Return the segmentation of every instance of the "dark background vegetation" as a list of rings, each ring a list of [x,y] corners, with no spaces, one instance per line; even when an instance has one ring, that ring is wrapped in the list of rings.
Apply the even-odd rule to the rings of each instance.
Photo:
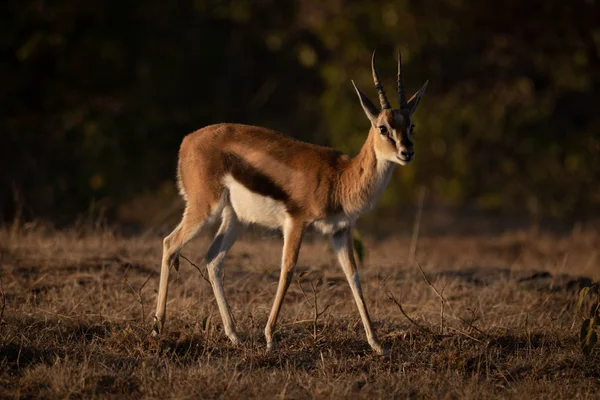
[[[578,290],[599,280],[600,207],[600,7],[595,0],[403,0],[399,1],[301,0],[295,1],[125,0],[4,0],[0,5],[0,398],[229,398],[594,398],[600,390],[600,354],[596,348],[585,357],[580,348],[580,329],[588,315],[577,311]],[[226,338],[210,284],[203,279],[204,254],[212,237],[204,235],[183,250],[181,268],[171,273],[166,331],[158,338],[150,337],[162,246],[160,233],[171,230],[181,208],[174,182],[177,151],[183,136],[208,124],[226,121],[263,125],[316,144],[333,146],[356,155],[369,128],[352,87],[351,78],[376,101],[370,68],[373,48],[389,98],[395,106],[396,48],[402,49],[407,90],[412,93],[429,78],[430,84],[416,114],[416,163],[398,170],[377,209],[364,218],[355,242],[364,256],[360,268],[362,288],[379,338],[390,351],[389,360],[370,351],[345,276],[326,240],[305,240],[277,328],[278,351],[267,352],[263,332],[279,278],[281,241],[249,236],[235,245],[226,263],[225,288],[244,345],[234,347]],[[592,288],[584,304],[585,313],[595,311],[596,292]],[[570,228],[570,234],[559,235],[536,228]],[[396,233],[377,235],[385,221]]]
[[[378,65],[390,99],[395,100],[395,48],[402,49],[407,87],[412,93],[428,78],[431,82],[417,114],[416,164],[398,171],[379,208],[388,214],[417,201],[420,186],[428,188],[428,205],[540,218],[579,219],[597,215],[600,208],[600,43],[599,6],[595,0],[542,0],[350,1],[346,0],[252,1],[139,1],[7,0],[2,4],[0,39],[0,218],[5,221],[46,218],[62,225],[82,216],[132,223],[147,221],[176,200],[174,177],[177,150],[183,135],[209,124],[226,121],[263,125],[314,143],[331,145],[355,155],[369,129],[349,80],[353,79],[376,100],[369,70],[371,51],[378,49]]]

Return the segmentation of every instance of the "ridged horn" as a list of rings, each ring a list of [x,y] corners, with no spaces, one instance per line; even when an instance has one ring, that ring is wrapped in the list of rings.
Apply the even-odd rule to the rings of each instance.
[[[401,108],[405,107],[407,104],[405,91],[403,77],[402,59],[400,50],[398,50],[398,76],[397,80],[398,86],[398,92],[400,107]]]
[[[375,86],[379,96],[380,104],[382,109],[391,109],[389,102],[386,97],[383,87],[381,83],[375,67],[375,50],[372,56],[372,73],[374,81]]]

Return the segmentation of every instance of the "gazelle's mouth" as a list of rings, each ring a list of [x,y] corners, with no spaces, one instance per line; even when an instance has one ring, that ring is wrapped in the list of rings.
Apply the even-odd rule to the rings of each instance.
[[[396,155],[396,157],[401,163],[406,164],[410,163],[414,158],[414,156],[405,157],[398,155]]]

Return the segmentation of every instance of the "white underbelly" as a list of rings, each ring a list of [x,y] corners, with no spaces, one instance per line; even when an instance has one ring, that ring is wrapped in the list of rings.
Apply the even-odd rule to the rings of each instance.
[[[324,234],[332,234],[341,230],[346,229],[352,226],[355,221],[350,217],[342,213],[336,214],[323,219],[315,220],[312,224],[317,230]]]
[[[283,226],[284,222],[288,216],[286,209],[285,204],[269,197],[257,194],[251,191],[234,179],[230,174],[224,177],[224,184],[229,190],[229,196],[231,204],[237,216],[242,222],[249,223],[255,223],[270,228],[279,228]]]
[[[275,229],[282,228],[286,220],[290,218],[284,203],[273,199],[269,197],[260,195],[249,190],[230,175],[226,175],[223,181],[224,185],[228,188],[230,202],[239,220],[248,224],[253,223]],[[343,213],[339,213],[325,218],[312,221],[311,225],[317,230],[324,234],[332,234],[341,230],[346,229],[354,225],[356,219]]]

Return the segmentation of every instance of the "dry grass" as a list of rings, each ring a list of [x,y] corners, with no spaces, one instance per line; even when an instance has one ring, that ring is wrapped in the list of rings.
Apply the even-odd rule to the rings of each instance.
[[[369,252],[361,273],[363,289],[381,341],[392,351],[388,360],[370,352],[350,291],[326,241],[314,239],[304,243],[298,266],[305,295],[295,281],[285,300],[278,330],[279,350],[267,353],[262,333],[276,289],[281,240],[270,236],[243,239],[236,244],[226,262],[225,285],[240,333],[248,340],[240,347],[232,346],[225,338],[210,285],[183,259],[179,273],[173,272],[169,293],[167,331],[160,339],[149,338],[158,277],[161,242],[158,237],[121,238],[110,233],[38,232],[0,233],[0,274],[7,304],[0,329],[0,398],[77,397],[273,398],[390,397],[462,398],[595,397],[600,389],[600,361],[597,353],[587,361],[581,354],[577,341],[579,318],[574,313],[577,286],[586,282],[579,277],[597,279],[600,237],[588,233],[564,237],[531,237],[520,233],[490,237],[453,237],[420,239],[416,254],[427,276],[449,304],[444,309],[444,328],[441,332],[440,300],[413,263],[407,262],[411,238],[365,239]],[[209,237],[203,237],[187,247],[182,253],[200,265]],[[316,339],[313,335],[312,282],[315,286],[320,313]],[[423,330],[408,321],[387,295],[389,290],[401,303],[404,310]]]

